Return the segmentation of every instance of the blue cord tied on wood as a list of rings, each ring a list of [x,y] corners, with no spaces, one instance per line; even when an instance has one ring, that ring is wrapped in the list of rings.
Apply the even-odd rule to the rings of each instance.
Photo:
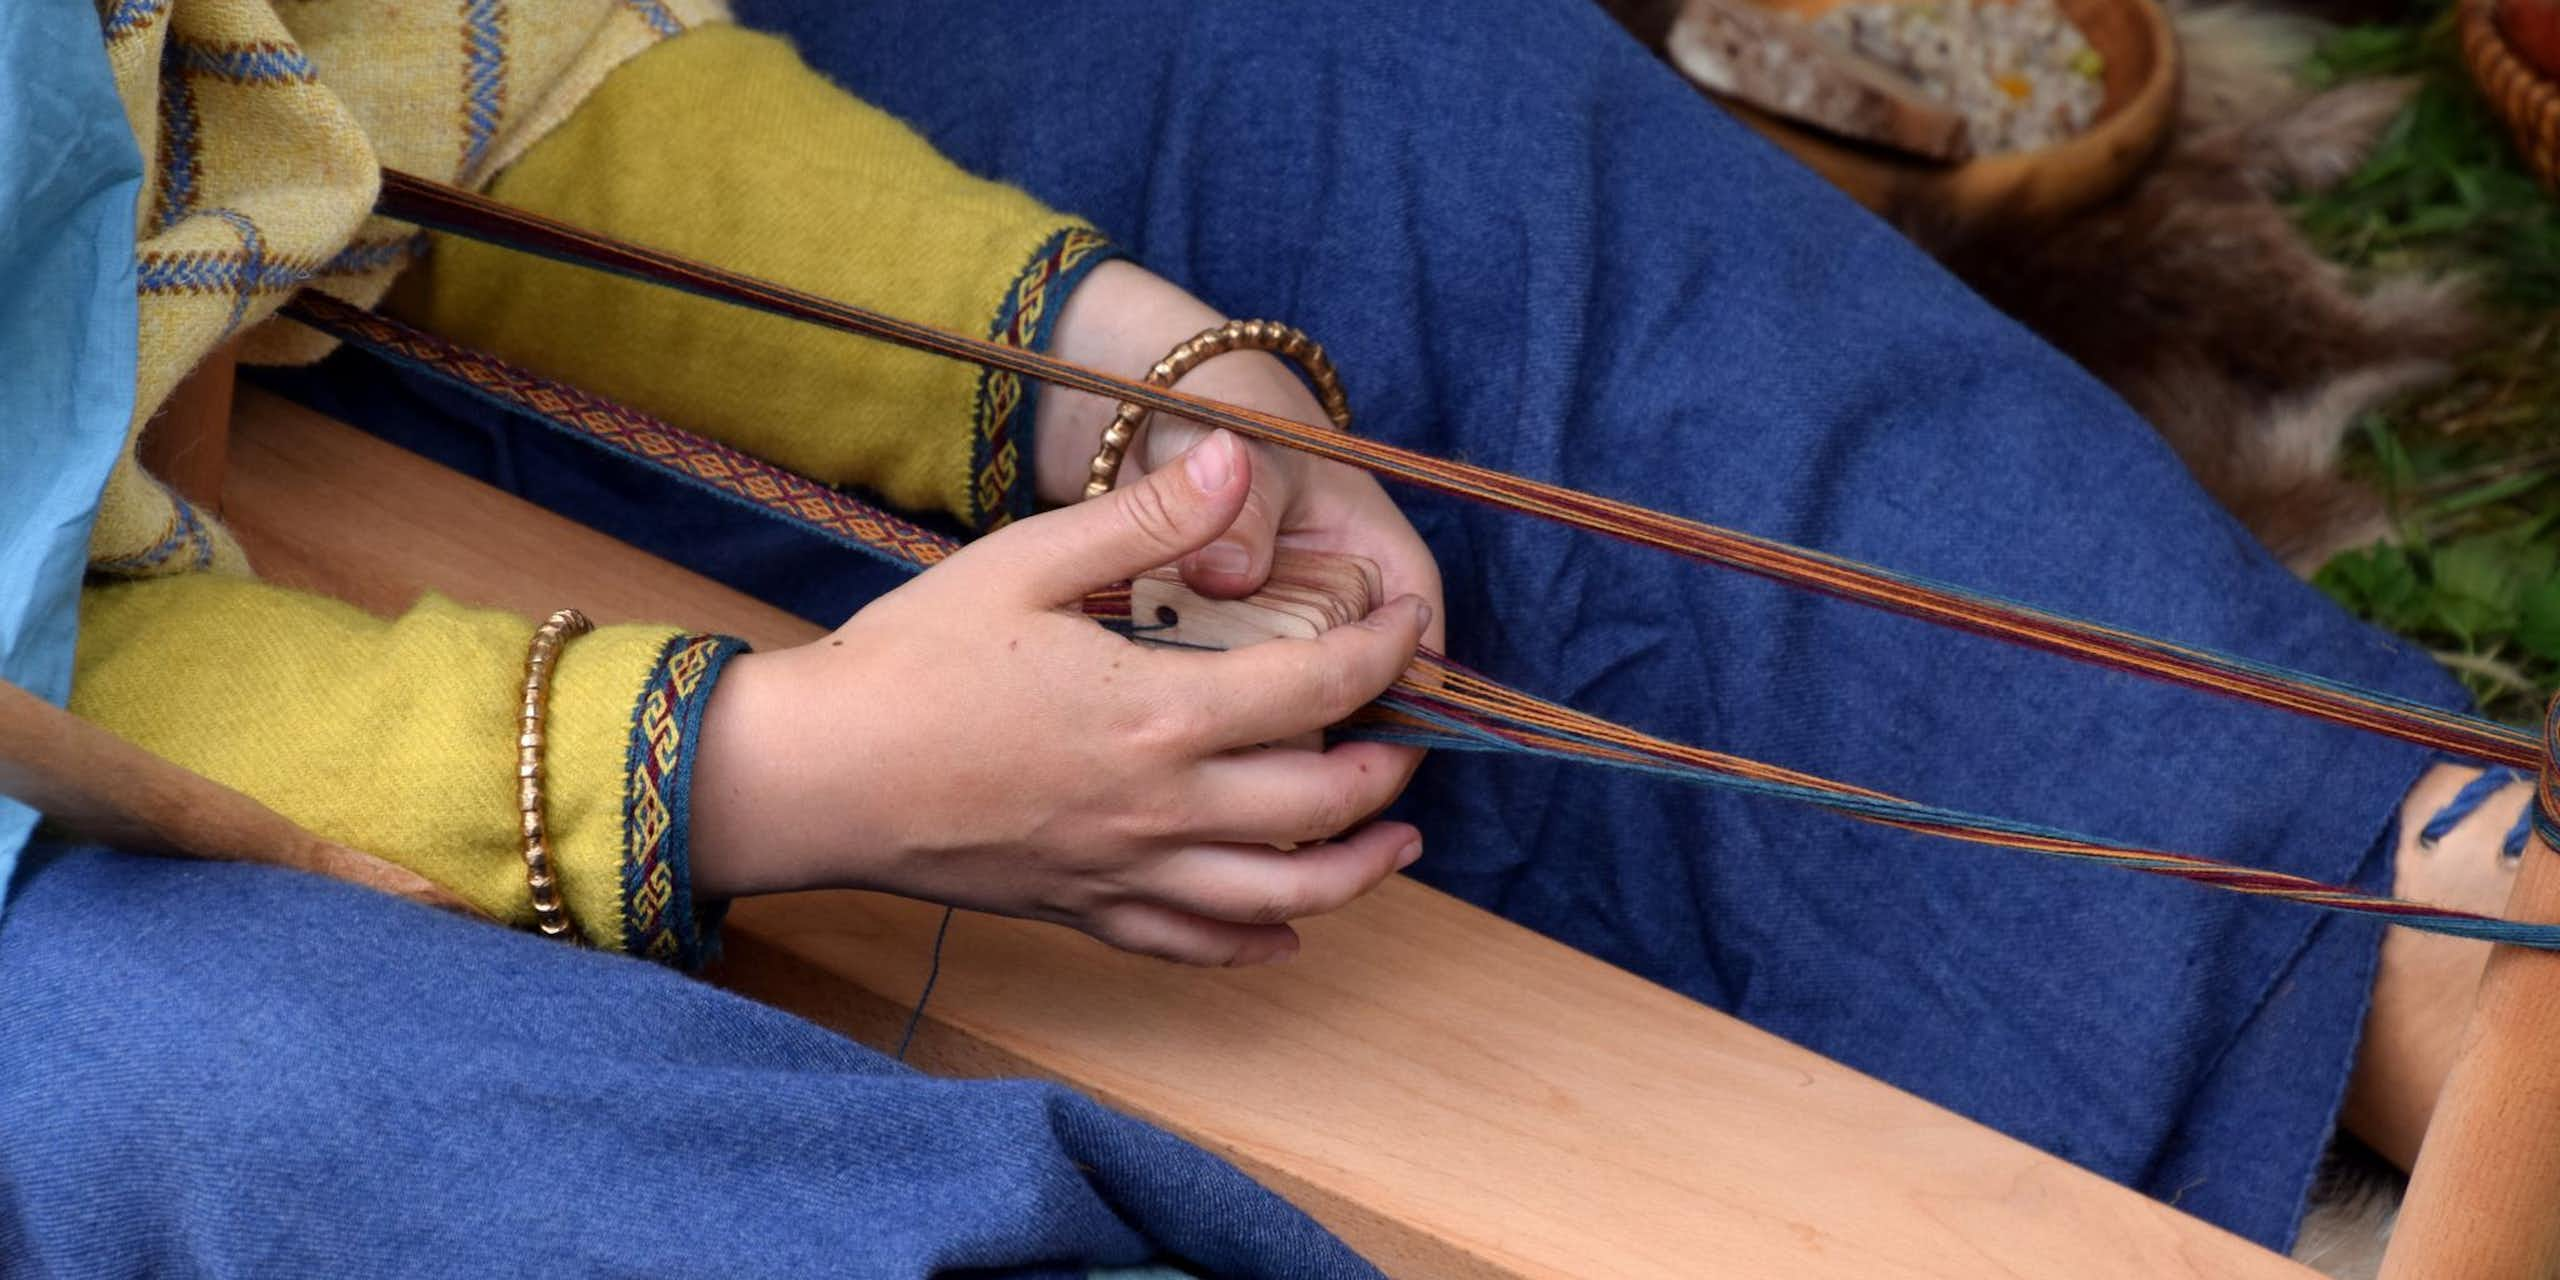
[[[2514,785],[2532,781],[2519,771],[2505,767],[2493,767],[2466,783],[2451,800],[2430,817],[2419,836],[2421,846],[2431,849],[2474,813],[2492,796]],[[2520,859],[2528,834],[2533,828],[2537,806],[2528,804],[2518,815],[2502,844],[2501,853],[2508,860]]]
[[[2502,842],[2501,855],[2510,862],[2521,858],[2529,836],[2539,833],[2546,845],[2560,851],[2560,779],[2555,779],[2555,758],[2560,758],[2560,694],[2555,695],[2545,721],[2545,761],[2534,779],[2511,767],[2491,767],[2462,787],[2450,801],[2432,815],[2420,833],[2420,845],[2432,849],[2494,795],[2517,783],[2530,783],[2534,788],[2533,801],[2522,809]]]

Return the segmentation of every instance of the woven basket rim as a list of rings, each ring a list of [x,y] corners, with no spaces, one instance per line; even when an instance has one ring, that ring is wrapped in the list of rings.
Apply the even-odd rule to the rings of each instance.
[[[2528,63],[2507,40],[2496,18],[2497,0],[2462,0],[2458,19],[2460,43],[2467,68],[2494,113],[2501,119],[2526,163],[2546,187],[2560,188],[2560,84]]]

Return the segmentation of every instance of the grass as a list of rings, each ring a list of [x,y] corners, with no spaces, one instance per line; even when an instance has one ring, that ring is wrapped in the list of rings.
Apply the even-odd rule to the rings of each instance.
[[[2448,382],[2368,414],[2347,465],[2382,490],[2395,513],[2392,539],[2333,558],[2314,582],[2356,613],[2425,645],[2469,685],[2488,713],[2514,723],[2536,723],[2560,681],[2560,205],[2534,182],[2462,69],[2448,14],[2410,25],[2350,27],[2323,44],[2308,71],[2315,84],[2379,75],[2419,76],[2420,88],[2362,170],[2342,186],[2297,205],[2299,222],[2320,250],[2355,269],[2459,272],[2477,280],[2492,334]]]

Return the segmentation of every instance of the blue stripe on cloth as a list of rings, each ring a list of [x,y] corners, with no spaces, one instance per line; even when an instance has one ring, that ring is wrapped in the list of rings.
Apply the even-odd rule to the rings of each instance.
[[[315,275],[339,275],[362,274],[395,266],[422,255],[427,245],[427,237],[423,232],[391,240],[354,243],[323,262]]]
[[[173,511],[170,529],[157,544],[139,553],[96,562],[94,567],[105,572],[132,574],[157,568],[184,550],[190,554],[192,568],[201,570],[211,563],[213,545],[199,515],[188,501],[171,492]]]
[[[251,298],[260,294],[290,292],[312,277],[320,266],[305,259],[269,256],[263,237],[253,220],[233,209],[207,209],[201,214],[227,223],[241,239],[241,248],[235,251],[148,252],[138,256],[138,289],[144,295],[176,293],[230,293],[233,305],[225,330],[226,337],[243,323]]]
[[[671,13],[660,0],[624,0],[625,6],[640,16],[655,31],[662,36],[673,36],[682,33],[685,28]]]
[[[163,76],[161,99],[160,175],[159,212],[152,226],[155,232],[168,228],[193,212],[199,165],[198,138],[199,120],[193,87],[186,75]]]
[[[224,330],[225,337],[236,331],[244,318],[250,298],[269,269],[262,235],[254,222],[235,210],[215,209],[206,212],[229,225],[241,236],[243,257],[233,284],[234,293],[232,309]]]
[[[245,85],[315,83],[316,71],[306,56],[294,46],[270,43],[234,44],[208,44],[172,41],[169,52],[182,70]]]
[[[102,34],[110,43],[137,33],[143,27],[168,10],[174,0],[117,0],[101,17]]]
[[[501,25],[505,12],[503,0],[467,0],[464,9],[464,46],[466,61],[462,171],[466,176],[476,170],[486,154],[500,120],[505,98],[506,53]]]

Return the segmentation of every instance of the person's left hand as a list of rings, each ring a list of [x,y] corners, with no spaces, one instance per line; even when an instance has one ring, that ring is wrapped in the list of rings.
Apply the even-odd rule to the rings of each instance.
[[[1249,596],[1266,582],[1276,546],[1364,556],[1380,567],[1384,600],[1413,593],[1432,605],[1435,620],[1424,642],[1437,649],[1445,640],[1442,586],[1436,560],[1376,479],[1351,467],[1269,444],[1247,442],[1253,452],[1254,482],[1243,510],[1227,535],[1178,563],[1187,586],[1216,599]],[[1236,352],[1202,366],[1180,384],[1183,391],[1305,422],[1327,422],[1312,394],[1279,359],[1260,353]],[[1122,473],[1123,483],[1182,454],[1208,432],[1201,424],[1157,414],[1140,433]]]
[[[1252,488],[1230,532],[1178,562],[1185,584],[1204,595],[1223,599],[1251,595],[1266,582],[1276,546],[1365,556],[1379,567],[1385,600],[1416,594],[1432,607],[1423,644],[1445,649],[1447,618],[1440,573],[1431,552],[1376,479],[1356,469],[1261,442],[1243,441],[1252,454]],[[1143,370],[1173,346],[1226,319],[1172,284],[1124,261],[1097,267],[1071,295],[1054,331],[1051,352],[1073,362],[1117,372]],[[1040,395],[1034,480],[1043,500],[1063,504],[1078,499],[1103,426],[1114,406],[1094,396],[1051,388]],[[1184,392],[1330,428],[1313,394],[1283,358],[1259,351],[1237,351],[1203,362],[1177,385]],[[1122,485],[1180,455],[1208,432],[1199,423],[1156,413],[1133,441],[1119,476]],[[1422,756],[1416,748],[1401,755],[1408,776]]]

